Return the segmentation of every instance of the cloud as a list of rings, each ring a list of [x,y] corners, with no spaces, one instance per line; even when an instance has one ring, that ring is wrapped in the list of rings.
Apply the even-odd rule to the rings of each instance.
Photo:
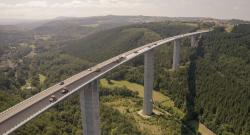
[[[48,3],[45,1],[28,1],[30,2],[20,3],[12,4],[0,3],[0,7],[3,8],[44,8],[48,7]]]
[[[142,5],[145,5],[148,0],[75,0],[64,2],[54,2],[43,0],[32,0],[34,1],[30,1],[19,3],[9,4],[11,3],[0,3],[0,8],[74,8],[91,7],[131,7]]]
[[[215,0],[0,0],[0,18],[18,17],[19,18],[25,17],[29,18],[50,18],[58,16],[82,16],[105,15],[109,14],[126,15],[132,15],[173,16],[182,16],[186,17],[191,16],[196,16],[223,18],[250,18],[249,14],[250,10],[250,0],[219,0],[221,1]]]

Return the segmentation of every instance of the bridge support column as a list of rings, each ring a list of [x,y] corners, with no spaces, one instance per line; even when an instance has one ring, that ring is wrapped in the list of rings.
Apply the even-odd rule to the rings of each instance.
[[[153,89],[154,73],[154,51],[152,50],[146,53],[145,52],[144,59],[144,93],[143,110],[143,114],[146,115],[151,115],[153,111],[153,102],[152,97]]]
[[[179,68],[180,62],[180,40],[175,40],[174,43],[173,58],[173,65],[172,66],[173,70],[175,70]]]
[[[84,87],[80,92],[80,103],[82,118],[83,135],[100,135],[100,129],[99,124],[100,126],[99,106],[99,93],[98,84],[98,80],[96,80],[92,82]]]
[[[192,48],[197,47],[197,37],[198,36],[194,35],[192,36],[191,37],[191,47],[194,47]]]

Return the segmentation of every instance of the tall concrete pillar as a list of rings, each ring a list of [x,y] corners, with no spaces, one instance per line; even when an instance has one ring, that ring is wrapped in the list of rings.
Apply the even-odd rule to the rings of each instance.
[[[99,110],[99,98],[98,81],[96,80],[92,82],[84,87],[80,92],[80,103],[82,118],[83,135],[100,135],[100,130],[99,123],[100,125]]]
[[[173,65],[172,66],[173,70],[175,70],[179,68],[180,62],[180,40],[175,40],[174,43],[173,58]]]
[[[151,115],[153,111],[153,102],[152,97],[153,89],[154,73],[154,54],[153,50],[149,51],[150,52],[145,53],[144,58],[144,92],[143,109],[143,114],[146,115]]]
[[[94,122],[94,127],[96,130],[96,135],[100,135],[100,112],[99,97],[99,93],[98,80],[96,80],[92,82],[92,86],[93,90],[92,88],[93,102],[93,113],[94,119],[93,117],[95,124]]]
[[[197,36],[196,35],[192,35],[191,38],[191,47],[197,47]]]
[[[194,35],[192,36],[191,37],[191,47],[196,47],[196,36]]]

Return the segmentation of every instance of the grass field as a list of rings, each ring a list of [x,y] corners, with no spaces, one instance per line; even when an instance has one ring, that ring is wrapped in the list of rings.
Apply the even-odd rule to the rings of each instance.
[[[32,88],[31,85],[31,80],[29,79],[30,80],[26,80],[26,84],[25,85],[21,87],[21,90],[31,89]]]
[[[142,99],[143,95],[144,87],[141,85],[134,83],[129,82],[124,80],[120,81],[111,80],[111,81],[110,85],[106,79],[102,79],[101,81],[100,79],[100,85],[105,88],[105,87],[108,88],[122,87],[126,87],[128,89],[132,91],[137,92],[139,93],[139,97],[141,97]],[[154,102],[158,102],[162,104],[163,106],[172,108],[176,114],[177,113],[179,116],[183,117],[184,115],[184,114],[181,110],[176,107],[175,106],[174,102],[168,97],[159,92],[155,91],[153,91],[153,96]],[[212,131],[207,128],[206,127],[206,126],[200,123],[198,131],[203,135],[215,135]],[[118,107],[118,106],[122,104],[117,105],[117,101],[116,103],[116,107],[117,106],[121,111],[122,107]],[[158,130],[158,127],[154,127],[154,129]],[[148,126],[147,124],[146,127]],[[137,117],[136,119],[138,119]],[[152,126],[151,128],[153,128]]]
[[[44,84],[45,79],[46,81],[46,76],[45,76],[41,74],[39,74],[39,80],[41,85]]]
[[[100,84],[104,87],[112,88],[117,87],[125,87],[132,91],[137,92],[139,93],[139,97],[143,97],[144,92],[142,91],[144,91],[144,87],[141,85],[134,83],[133,83],[126,81],[122,80],[124,81],[117,81],[111,80],[112,84],[108,84],[108,81],[106,79],[102,79],[100,82]],[[175,106],[174,102],[168,97],[164,95],[159,92],[155,91],[153,91],[153,98],[154,102],[158,102],[167,107],[168,107],[172,108],[175,112],[182,116],[184,116],[184,113],[177,108]]]

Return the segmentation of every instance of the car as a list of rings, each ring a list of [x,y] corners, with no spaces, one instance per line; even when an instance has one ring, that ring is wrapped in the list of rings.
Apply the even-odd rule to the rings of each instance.
[[[138,53],[138,51],[134,51],[134,53]]]
[[[101,70],[101,68],[97,67],[99,68],[96,68],[95,72],[100,72]]]
[[[126,55],[123,55],[118,58],[121,60],[126,59]]]
[[[89,67],[88,71],[92,71],[91,67],[90,69]]]
[[[126,59],[126,55],[123,55],[119,58],[123,60],[124,59]]]
[[[114,61],[117,63],[121,62],[122,60],[126,59],[126,56],[124,55],[120,57],[116,60]]]
[[[113,62],[118,63],[122,60],[119,58],[117,59]]]
[[[64,87],[61,92],[63,94],[65,94],[69,92],[69,90],[65,87]]]
[[[60,85],[64,85],[64,82],[63,81],[58,84]]]
[[[158,45],[158,43],[153,44],[156,45]]]
[[[50,102],[54,102],[58,99],[54,96],[56,95],[52,95],[49,99]]]

